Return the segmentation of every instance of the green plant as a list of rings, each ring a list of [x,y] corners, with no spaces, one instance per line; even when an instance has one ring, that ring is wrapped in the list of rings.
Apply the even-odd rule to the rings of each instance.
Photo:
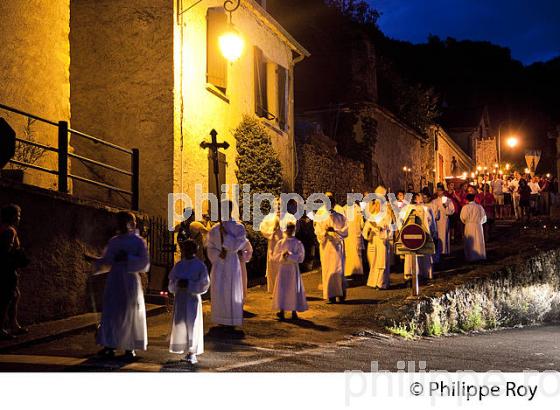
[[[469,313],[466,319],[462,324],[461,328],[465,331],[470,331],[484,329],[485,327],[485,322],[483,317],[481,308],[477,306]]]
[[[393,326],[387,327],[386,328],[387,331],[394,335],[402,337],[405,339],[410,340],[414,339],[416,336],[416,332],[417,328],[415,323],[411,322],[408,326],[406,324],[402,323],[397,324],[393,322]]]
[[[272,145],[271,139],[267,131],[260,121],[255,118],[245,115],[233,134],[236,140],[237,156],[236,161],[237,169],[236,174],[238,182],[242,187],[245,183],[250,185],[249,195],[269,193],[277,197],[282,191],[283,184],[282,175],[282,166],[277,154]],[[249,274],[255,276],[263,274],[266,263],[267,241],[248,224],[247,229],[248,237],[254,249],[252,262],[248,266]],[[261,214],[268,214],[271,205],[264,201]],[[241,198],[241,215],[244,215],[243,198]],[[260,220],[253,221],[254,226],[259,226]],[[250,212],[253,218],[260,213]]]

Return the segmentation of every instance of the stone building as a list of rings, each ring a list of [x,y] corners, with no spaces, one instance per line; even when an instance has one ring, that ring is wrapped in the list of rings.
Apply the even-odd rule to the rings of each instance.
[[[224,0],[204,0],[200,2],[157,0],[118,0],[104,1],[72,0],[71,19],[71,102],[74,125],[98,134],[111,141],[124,144],[133,143],[141,149],[141,208],[151,214],[164,215],[167,211],[167,195],[171,192],[182,192],[194,196],[195,184],[201,184],[204,192],[212,186],[208,152],[200,148],[200,143],[209,138],[209,132],[216,128],[219,140],[226,140],[231,146],[220,160],[223,169],[220,183],[234,183],[236,150],[232,132],[245,114],[258,116],[268,129],[283,166],[285,184],[290,189],[294,183],[293,105],[294,65],[308,53],[265,11],[266,3],[249,0],[242,1],[239,9],[232,14],[232,23],[244,39],[245,47],[241,58],[229,64],[219,51],[218,38],[227,27],[227,15],[223,8]]]
[[[231,134],[245,114],[257,116],[267,128],[283,166],[283,179],[287,189],[293,189],[295,177],[293,88],[295,64],[309,54],[266,10],[266,1],[244,0],[231,17],[231,22],[244,41],[244,50],[239,60],[229,63],[219,51],[219,37],[230,27],[223,0],[186,1],[156,0],[70,0],[55,2],[33,1],[32,14],[28,3],[12,0],[1,3],[2,24],[0,35],[7,46],[1,49],[0,72],[6,84],[0,92],[0,102],[57,120],[71,120],[73,128],[118,145],[140,149],[140,209],[152,215],[167,216],[167,195],[172,192],[183,192],[193,196],[196,184],[201,184],[203,192],[211,189],[209,153],[199,147],[213,128],[219,133],[218,139],[227,141],[231,146],[221,158],[221,183],[235,183],[235,142]],[[83,156],[127,170],[131,158],[87,140],[71,139],[71,149]],[[73,173],[121,187],[131,186],[129,178],[75,159],[70,164]],[[125,207],[129,205],[128,199],[117,193],[73,181],[73,194]],[[41,142],[56,146],[56,127],[49,134],[37,133]],[[45,176],[41,186],[52,187],[53,182]]]
[[[440,125],[433,125],[429,131],[433,137],[435,145],[435,166],[433,170],[436,183],[445,182],[446,177],[461,177],[466,174],[468,177],[474,171],[476,167],[472,158],[466,153],[462,149]]]
[[[271,11],[306,44],[312,55],[298,66],[296,70],[298,81],[295,88],[298,143],[308,145],[317,129],[335,142],[337,155],[336,163],[359,161],[363,164],[363,175],[357,175],[353,166],[343,167],[340,178],[348,183],[347,190],[357,189],[361,181],[352,186],[351,180],[363,181],[367,191],[372,191],[377,185],[382,184],[394,191],[412,186],[415,191],[434,183],[434,141],[430,135],[422,135],[406,124],[393,113],[379,104],[376,49],[371,37],[366,31],[356,30],[355,26],[347,22],[336,9],[325,6],[321,0],[291,1],[276,0],[269,2]],[[298,149],[298,177],[307,181],[308,174],[316,171],[301,166],[315,162],[300,157],[309,151]],[[324,158],[322,164],[330,164],[331,160]],[[326,165],[323,172],[331,172]],[[292,11],[297,8],[297,15]],[[328,29],[337,26],[336,30]],[[318,190],[321,185],[318,180]]]
[[[472,158],[477,166],[486,167],[491,170],[498,161],[497,142],[496,134],[491,127],[488,107],[484,107],[453,109],[445,113],[441,121],[448,133],[464,152]]]

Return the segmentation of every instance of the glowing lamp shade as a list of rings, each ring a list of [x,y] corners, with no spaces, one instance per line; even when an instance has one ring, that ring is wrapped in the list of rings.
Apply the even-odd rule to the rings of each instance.
[[[517,146],[519,142],[518,138],[513,136],[511,137],[509,137],[506,141],[507,145],[511,148],[513,148]]]
[[[220,36],[219,41],[220,50],[223,56],[230,62],[234,62],[238,60],[241,56],[243,52],[244,48],[244,41],[242,37],[232,28]]]

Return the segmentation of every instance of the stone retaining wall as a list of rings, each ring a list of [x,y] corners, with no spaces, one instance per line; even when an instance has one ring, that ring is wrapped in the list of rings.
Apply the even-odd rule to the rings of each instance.
[[[306,198],[313,193],[318,193],[330,191],[337,195],[338,200],[345,200],[348,192],[363,192],[371,189],[366,186],[364,172],[364,167],[362,163],[347,158],[311,144],[304,144],[298,148],[298,176],[296,182],[296,190]]]
[[[529,325],[560,320],[560,250],[556,249],[542,252],[533,257],[523,260],[518,257],[504,263],[503,268],[492,272],[474,271],[458,278],[452,288],[446,291],[428,293],[419,300],[406,304],[385,319],[388,330],[397,328],[410,334],[437,336],[447,333],[488,329],[521,325]]]
[[[93,282],[88,279],[92,271],[90,263],[85,259],[84,254],[99,255],[107,242],[115,232],[116,214],[118,210],[93,203],[78,200],[74,197],[43,189],[14,183],[0,179],[0,206],[10,203],[17,203],[22,209],[22,217],[19,233],[22,244],[31,260],[30,266],[19,271],[21,298],[19,309],[19,316],[22,323],[27,324],[63,318],[92,311],[93,307],[91,295],[95,295],[97,308],[101,307],[99,303],[104,284],[104,276],[97,277]]]

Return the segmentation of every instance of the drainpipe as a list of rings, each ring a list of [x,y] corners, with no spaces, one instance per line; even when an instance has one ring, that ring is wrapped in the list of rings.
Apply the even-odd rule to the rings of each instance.
[[[294,91],[295,75],[295,66],[299,63],[305,59],[305,55],[299,53],[298,56],[292,60],[292,79],[290,82],[290,88],[292,112],[292,129],[293,127],[292,136],[292,169],[294,170],[292,180],[292,189],[295,191],[296,180],[299,173],[299,165],[297,156],[297,152],[295,130],[295,95]]]

